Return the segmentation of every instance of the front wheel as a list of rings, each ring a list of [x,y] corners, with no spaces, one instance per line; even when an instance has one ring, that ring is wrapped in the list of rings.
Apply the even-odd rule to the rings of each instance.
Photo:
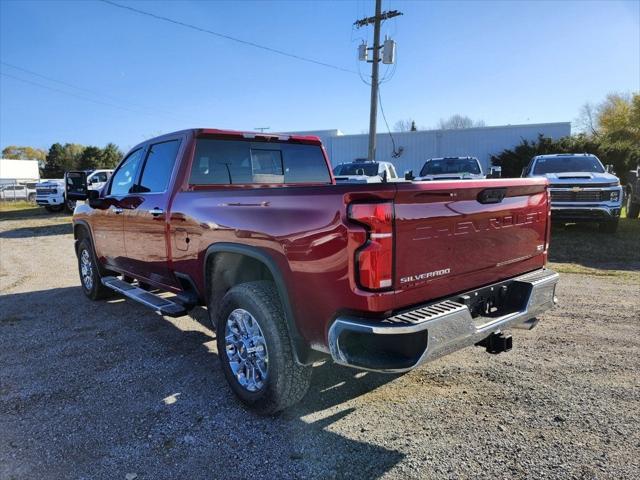
[[[86,296],[92,300],[98,300],[109,297],[114,291],[104,286],[101,282],[101,276],[99,268],[96,262],[91,243],[88,238],[84,238],[79,242],[77,254],[80,279],[82,288]]]
[[[45,208],[48,212],[54,213],[62,211],[64,207],[64,205],[46,205]]]
[[[279,295],[273,283],[266,281],[256,281],[238,285],[230,289],[223,298],[218,313],[216,325],[218,353],[226,379],[236,396],[249,407],[261,414],[271,414],[284,409],[296,403],[304,397],[310,383],[311,367],[301,365],[296,362]]]
[[[67,210],[69,213],[73,213],[75,209],[76,203],[76,202],[77,201],[68,199],[70,200],[65,199],[65,206]]]

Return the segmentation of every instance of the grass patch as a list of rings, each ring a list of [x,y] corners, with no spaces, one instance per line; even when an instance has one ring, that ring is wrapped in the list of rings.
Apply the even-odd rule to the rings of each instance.
[[[615,234],[601,233],[595,224],[574,224],[565,226],[557,225],[552,228],[551,237],[549,259],[559,271],[567,273],[580,273],[596,275],[610,275],[619,276],[621,272],[640,272],[640,221],[636,219],[621,218],[618,230]]]
[[[561,263],[549,262],[548,266],[558,273],[580,274],[601,277],[611,277],[620,278],[629,283],[640,285],[640,270],[630,270],[605,269],[588,267],[573,263]]]
[[[0,201],[0,212],[21,211],[30,209],[39,210],[45,210],[32,202],[24,200],[17,200],[15,201]]]

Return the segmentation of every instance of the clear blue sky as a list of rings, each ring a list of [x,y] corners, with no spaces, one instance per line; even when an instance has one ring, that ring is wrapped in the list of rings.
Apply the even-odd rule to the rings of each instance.
[[[369,89],[358,76],[303,62],[143,16],[96,1],[32,1],[0,0],[0,61],[88,90],[80,90],[0,64],[0,82],[0,145],[17,144],[48,148],[53,141],[103,145],[112,140],[125,149],[155,134],[196,126],[251,130],[256,127],[270,127],[274,131],[338,128],[347,133],[361,133],[368,129]],[[610,91],[640,91],[640,1],[621,2],[430,2],[385,0],[383,9],[400,9],[405,15],[383,24],[383,32],[398,41],[398,61],[394,77],[382,86],[383,105],[390,125],[401,119],[414,117],[419,125],[428,127],[457,112],[493,125],[574,120],[582,103],[600,101]],[[120,3],[264,45],[362,72],[367,76],[370,66],[356,62],[356,50],[361,38],[371,38],[372,29],[353,30],[353,20],[373,13],[373,0],[264,2],[146,1],[115,0]],[[79,98],[11,78],[15,77],[83,97]],[[385,128],[380,116],[379,131]]]

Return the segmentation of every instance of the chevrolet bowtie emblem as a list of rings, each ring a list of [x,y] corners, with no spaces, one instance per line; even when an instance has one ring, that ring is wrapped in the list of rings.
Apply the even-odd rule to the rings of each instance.
[[[582,191],[582,188],[577,186],[573,186],[575,187],[572,187],[572,192],[578,192]]]

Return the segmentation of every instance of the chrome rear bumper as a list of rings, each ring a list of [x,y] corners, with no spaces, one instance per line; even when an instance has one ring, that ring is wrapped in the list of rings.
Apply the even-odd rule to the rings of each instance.
[[[334,361],[340,364],[368,370],[392,372],[402,372],[410,370],[423,363],[479,342],[495,332],[512,327],[532,328],[536,321],[536,316],[555,306],[555,289],[559,275],[551,270],[543,269],[514,278],[510,281],[496,284],[497,289],[506,285],[508,300],[514,307],[503,315],[495,317],[479,316],[473,317],[469,306],[464,303],[468,295],[463,294],[438,302],[419,307],[376,322],[353,316],[340,316],[331,325],[328,335],[329,350]]]

